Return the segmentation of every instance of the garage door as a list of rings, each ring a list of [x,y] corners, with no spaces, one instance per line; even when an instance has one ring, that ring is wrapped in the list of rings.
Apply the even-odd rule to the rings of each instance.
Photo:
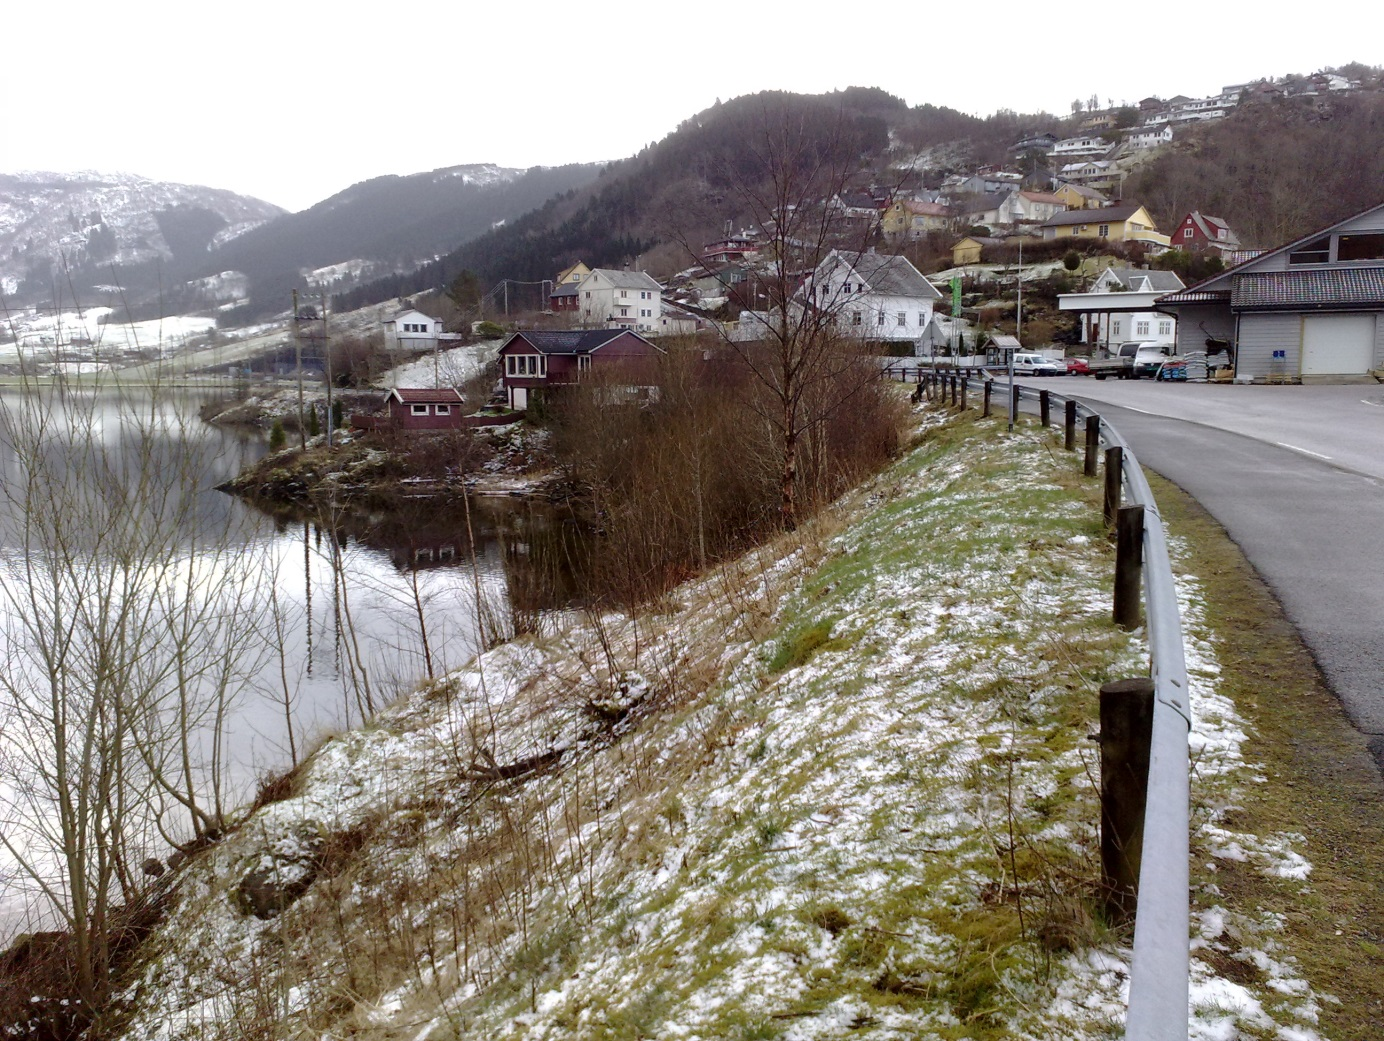
[[[1325,375],[1364,374],[1372,368],[1376,317],[1371,315],[1342,315],[1312,316],[1304,318],[1302,368],[1302,375]]]

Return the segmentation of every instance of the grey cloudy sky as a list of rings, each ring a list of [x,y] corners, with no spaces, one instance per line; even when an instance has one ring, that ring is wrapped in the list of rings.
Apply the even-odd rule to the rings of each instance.
[[[1043,13],[1032,3],[928,5],[881,0],[865,5],[743,2],[735,6],[664,5],[610,0],[573,5],[398,1],[371,5],[305,0],[244,0],[231,4],[129,0],[121,5],[82,0],[53,4],[6,5],[0,87],[5,113],[0,170],[122,171],[233,190],[298,210],[366,178],[482,161],[519,167],[622,158],[670,133],[679,122],[721,100],[770,88],[813,93],[853,86],[878,86],[914,105],[929,102],[984,116],[1000,108],[1068,114],[1074,99],[1210,94],[1230,83],[1357,62],[1384,64],[1378,35],[1342,36],[1340,29],[1360,7],[1329,0],[1290,20],[1281,5],[1059,5]]]

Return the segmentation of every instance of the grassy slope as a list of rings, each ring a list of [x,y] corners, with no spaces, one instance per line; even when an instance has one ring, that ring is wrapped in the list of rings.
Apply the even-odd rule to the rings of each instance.
[[[1096,487],[1051,436],[1024,425],[1012,436],[973,415],[932,428],[913,452],[798,536],[749,555],[680,591],[643,620],[587,617],[560,634],[514,642],[396,707],[371,728],[330,741],[298,779],[292,797],[263,808],[241,831],[196,864],[135,996],[132,1036],[344,1036],[433,1038],[1118,1037],[1128,939],[1097,921],[1093,721],[1097,686],[1144,669],[1140,641],[1108,623],[1111,550],[1100,526]],[[1259,772],[1242,754],[1241,722],[1221,680],[1201,585],[1185,581],[1199,752],[1197,854],[1217,870],[1199,869],[1195,901],[1197,1037],[1310,1037],[1321,1002],[1299,971],[1299,932],[1273,909],[1307,890],[1300,843],[1276,818],[1237,819]],[[233,886],[253,868],[317,877],[305,896],[269,922],[236,913]]]

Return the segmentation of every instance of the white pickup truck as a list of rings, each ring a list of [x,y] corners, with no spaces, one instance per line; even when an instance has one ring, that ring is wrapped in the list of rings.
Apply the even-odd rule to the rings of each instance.
[[[1112,375],[1119,379],[1135,379],[1154,376],[1162,364],[1172,352],[1172,345],[1159,343],[1155,341],[1129,341],[1120,344],[1117,350],[1105,358],[1091,358],[1088,363],[1089,373],[1098,379],[1102,380]]]

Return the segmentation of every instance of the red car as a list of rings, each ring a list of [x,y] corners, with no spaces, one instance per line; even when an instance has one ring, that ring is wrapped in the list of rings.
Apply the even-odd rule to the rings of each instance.
[[[1090,371],[1087,361],[1087,359],[1079,357],[1069,357],[1065,359],[1067,374],[1072,375],[1088,375]]]

